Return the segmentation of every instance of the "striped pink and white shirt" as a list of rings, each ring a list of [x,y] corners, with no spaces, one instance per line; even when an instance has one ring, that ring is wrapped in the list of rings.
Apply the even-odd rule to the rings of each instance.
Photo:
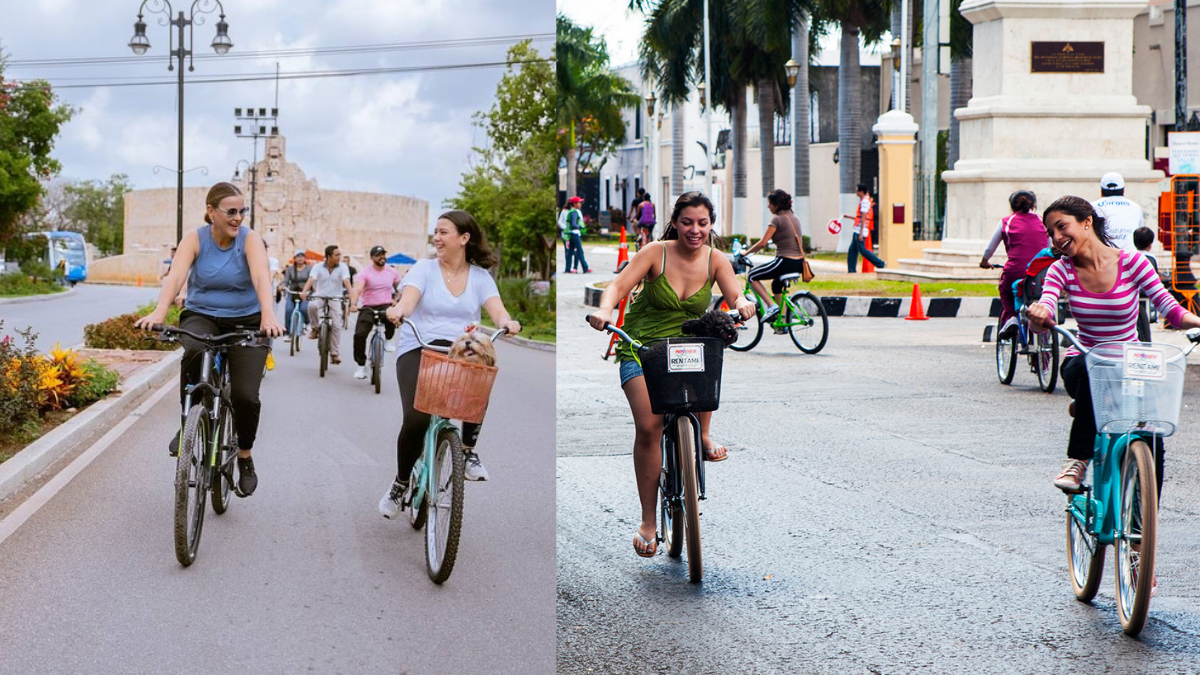
[[[1063,289],[1067,290],[1070,310],[1079,325],[1078,337],[1082,345],[1089,349],[1099,343],[1137,341],[1137,326],[1139,290],[1143,291],[1171,325],[1179,326],[1185,311],[1163,286],[1153,267],[1141,253],[1132,253],[1122,250],[1119,256],[1117,280],[1112,289],[1103,293],[1093,293],[1083,289],[1079,283],[1072,260],[1066,257],[1059,259],[1048,268],[1039,302],[1054,312]],[[1078,354],[1077,350],[1070,348],[1066,354]]]

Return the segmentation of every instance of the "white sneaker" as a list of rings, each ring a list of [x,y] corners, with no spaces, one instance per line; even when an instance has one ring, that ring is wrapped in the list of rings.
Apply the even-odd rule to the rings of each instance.
[[[1088,462],[1069,458],[1064,461],[1062,468],[1059,473],[1053,481],[1055,486],[1063,490],[1070,491],[1078,491],[1082,482],[1085,479],[1088,466]]]
[[[388,491],[380,501],[378,507],[380,514],[384,517],[390,519],[394,519],[400,510],[403,497],[408,488],[407,483],[403,483],[399,481],[394,481]]]
[[[477,455],[474,451],[464,449],[465,461],[466,461],[465,472],[465,479],[472,481],[488,481],[488,473],[481,463]]]
[[[393,342],[387,341],[385,344],[385,352],[395,352],[397,347]]]
[[[366,379],[367,377],[365,366],[358,366],[354,373],[354,379]]]

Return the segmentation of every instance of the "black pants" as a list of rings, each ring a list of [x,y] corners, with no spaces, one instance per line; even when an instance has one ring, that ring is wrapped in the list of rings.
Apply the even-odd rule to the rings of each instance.
[[[419,369],[421,348],[403,353],[397,361],[397,376],[403,411],[403,423],[397,439],[398,479],[407,481],[412,469],[424,448],[424,436],[430,424],[431,416],[414,408],[417,380]],[[462,439],[465,446],[471,448],[475,446],[481,428],[480,424],[464,422],[462,428]],[[450,346],[451,342],[444,340],[434,340],[432,344],[442,346]]]
[[[1094,454],[1096,430],[1094,412],[1084,355],[1075,355],[1064,359],[1060,370],[1066,391],[1075,400],[1074,417],[1070,433],[1068,448],[1068,458],[1090,462]],[[1156,437],[1154,450],[1156,469],[1157,488],[1160,496],[1162,487],[1165,449],[1161,437]]]
[[[256,439],[261,407],[259,393],[268,350],[263,347],[232,347],[227,350],[227,366],[229,370],[231,386],[231,402],[239,449],[251,450]],[[218,335],[244,329],[258,330],[262,316],[258,314],[234,318],[217,318],[186,310],[181,314],[180,327],[200,335]],[[186,398],[186,387],[199,380],[204,345],[189,337],[183,335],[184,354],[181,363],[180,392],[181,406]]]
[[[366,360],[366,347],[367,339],[374,326],[374,312],[369,310],[387,310],[391,304],[378,305],[364,306],[358,311],[353,342],[353,353],[355,362],[359,366],[365,366]],[[395,332],[395,325],[390,321],[385,321],[385,339],[391,340]]]
[[[802,274],[803,264],[803,258],[793,259],[778,256],[769,263],[755,268],[749,272],[748,277],[749,281],[762,281],[766,279],[772,279],[771,291],[775,294],[781,294],[784,289],[784,284],[779,280],[780,276],[791,273]]]

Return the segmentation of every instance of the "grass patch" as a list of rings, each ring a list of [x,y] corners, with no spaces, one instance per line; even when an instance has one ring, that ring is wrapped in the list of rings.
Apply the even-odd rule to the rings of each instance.
[[[0,275],[0,297],[10,298],[52,294],[65,291],[66,287],[50,279],[40,278],[32,278],[23,272],[12,272]]]
[[[811,283],[798,285],[820,296],[838,296],[911,297],[913,290],[913,282],[878,280],[849,281],[831,280],[822,281],[819,277]],[[922,297],[944,296],[951,297],[998,297],[998,287],[996,281],[982,282],[951,282],[919,283]]]

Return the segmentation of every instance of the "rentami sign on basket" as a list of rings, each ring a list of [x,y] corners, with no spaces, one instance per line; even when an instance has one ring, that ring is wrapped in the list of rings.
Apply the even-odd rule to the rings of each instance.
[[[668,372],[705,372],[704,351],[704,345],[698,343],[690,344],[671,344],[668,348]]]

